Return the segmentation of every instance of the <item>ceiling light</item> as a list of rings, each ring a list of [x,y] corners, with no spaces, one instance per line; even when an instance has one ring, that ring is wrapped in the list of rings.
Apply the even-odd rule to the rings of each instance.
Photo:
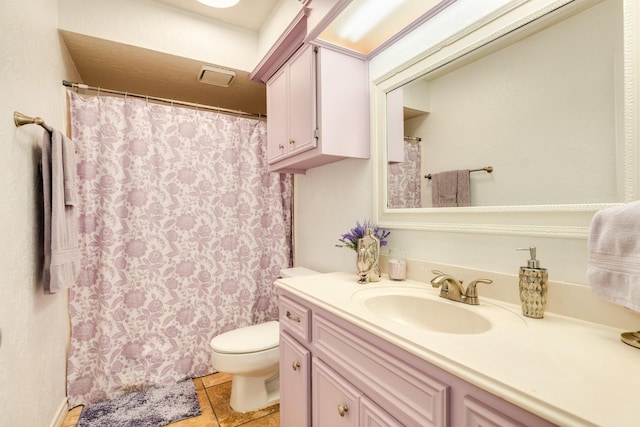
[[[360,3],[360,8],[344,23],[344,27],[339,32],[339,36],[352,42],[356,42],[363,38],[369,31],[386,19],[388,15],[402,4],[406,0],[396,0],[392,1],[386,0],[365,0]]]
[[[217,8],[228,8],[234,6],[239,3],[239,0],[199,0],[197,1],[207,6]]]

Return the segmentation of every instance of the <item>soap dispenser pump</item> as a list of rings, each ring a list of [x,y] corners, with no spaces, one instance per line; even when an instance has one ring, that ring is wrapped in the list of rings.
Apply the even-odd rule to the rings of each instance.
[[[516,250],[528,250],[530,253],[530,257],[527,261],[527,267],[521,266],[519,270],[519,291],[523,315],[533,318],[543,318],[546,305],[548,273],[546,269],[540,267],[540,262],[536,258],[536,247],[530,247],[528,248],[519,248]]]

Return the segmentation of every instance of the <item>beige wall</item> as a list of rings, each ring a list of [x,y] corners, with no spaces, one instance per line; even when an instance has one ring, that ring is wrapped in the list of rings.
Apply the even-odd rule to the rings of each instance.
[[[43,116],[53,127],[64,127],[65,101],[62,79],[76,78],[72,66],[65,62],[65,55],[57,33],[57,3],[49,0],[26,0],[18,2],[5,1],[0,3],[0,133],[0,243],[0,400],[2,407],[0,414],[0,426],[49,426],[66,407],[65,381],[67,344],[69,332],[66,292],[56,295],[43,295],[41,281],[41,195],[38,190],[39,177],[37,164],[40,154],[38,142],[43,130],[34,124],[16,129],[12,119],[14,109],[29,115]]]

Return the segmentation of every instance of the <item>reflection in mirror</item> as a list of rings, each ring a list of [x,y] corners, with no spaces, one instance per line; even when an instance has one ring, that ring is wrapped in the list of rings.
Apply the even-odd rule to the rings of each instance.
[[[425,208],[441,206],[498,206],[614,203],[624,201],[623,170],[624,98],[622,0],[606,0],[570,16],[562,11],[539,19],[496,41],[387,93],[387,208]],[[493,174],[481,169],[493,166]],[[474,168],[482,171],[469,173]]]

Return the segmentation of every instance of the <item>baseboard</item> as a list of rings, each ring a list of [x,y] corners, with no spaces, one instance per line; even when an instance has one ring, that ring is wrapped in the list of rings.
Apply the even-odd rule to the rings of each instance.
[[[65,397],[62,402],[55,414],[53,419],[51,423],[50,422],[50,427],[61,427],[65,419],[68,412],[68,409],[67,398]]]

